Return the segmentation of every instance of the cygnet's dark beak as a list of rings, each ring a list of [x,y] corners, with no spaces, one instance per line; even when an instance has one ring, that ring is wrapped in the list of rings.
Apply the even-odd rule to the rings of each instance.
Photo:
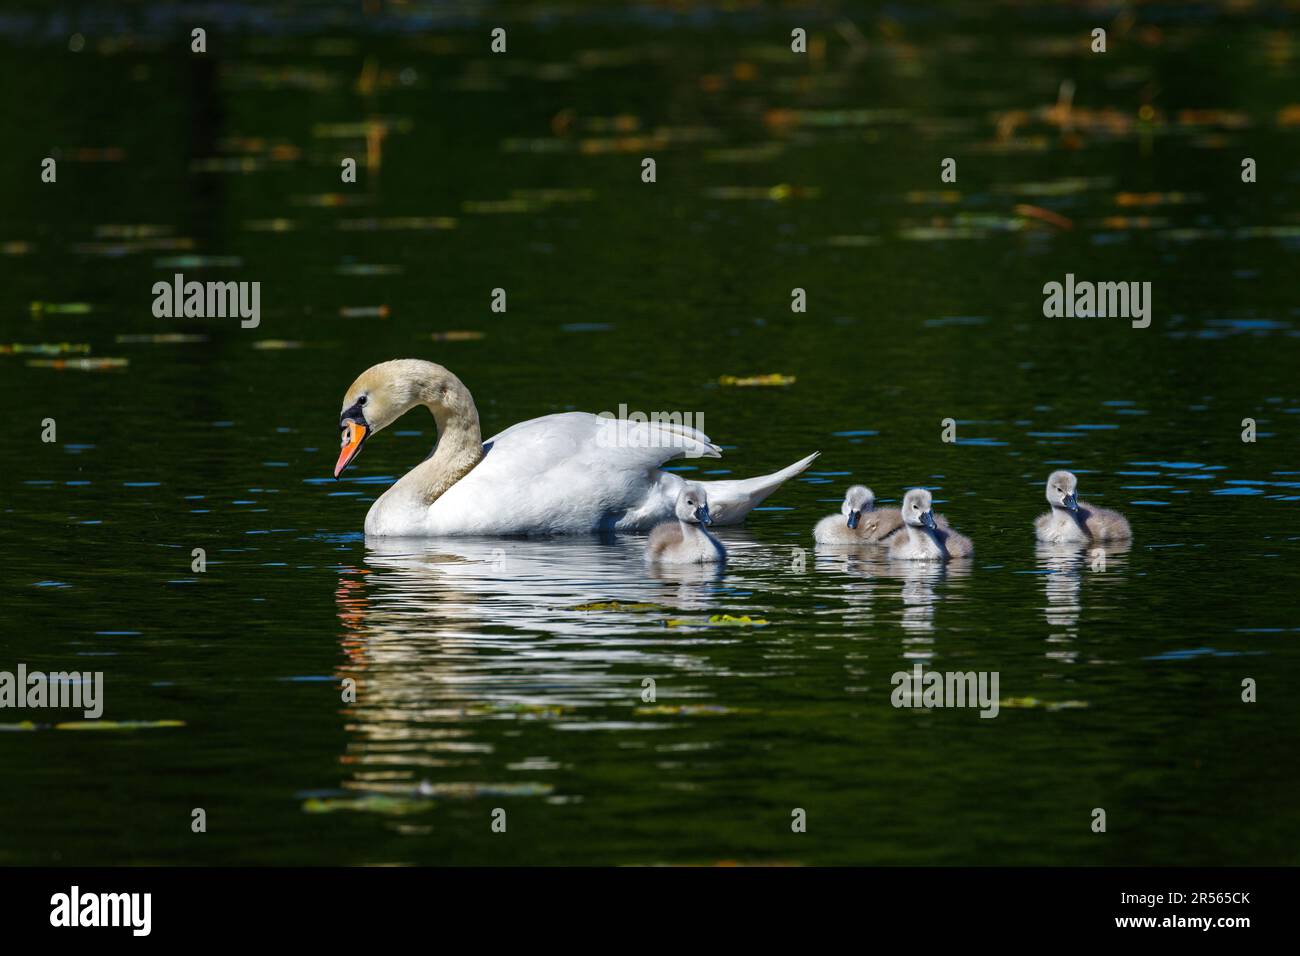
[[[859,523],[861,512],[857,510],[854,510],[849,513],[847,521],[847,525],[849,529],[856,529]]]
[[[702,505],[695,510],[694,515],[697,521],[704,526],[708,526],[712,524],[712,520],[707,505]]]

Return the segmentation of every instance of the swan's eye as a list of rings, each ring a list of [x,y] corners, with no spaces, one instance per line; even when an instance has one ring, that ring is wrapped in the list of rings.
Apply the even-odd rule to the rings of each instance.
[[[362,395],[357,401],[358,406],[364,406],[367,402],[367,395]]]

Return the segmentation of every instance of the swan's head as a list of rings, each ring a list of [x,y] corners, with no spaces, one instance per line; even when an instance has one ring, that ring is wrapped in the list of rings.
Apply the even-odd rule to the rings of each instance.
[[[901,510],[904,523],[914,527],[922,527],[933,530],[937,527],[932,511],[932,494],[927,490],[918,488],[908,491],[904,497]]]
[[[1049,477],[1046,484],[1046,497],[1050,505],[1055,508],[1063,508],[1073,511],[1078,511],[1077,488],[1077,478],[1073,473],[1063,470],[1059,470],[1052,473]]]
[[[868,488],[861,485],[854,485],[848,489],[841,507],[841,513],[847,517],[847,526],[851,529],[855,529],[858,525],[862,514],[872,510],[874,503],[874,493]]]
[[[679,493],[675,508],[675,515],[682,521],[690,523],[698,523],[707,527],[713,522],[709,513],[707,495],[701,486],[687,483]]]
[[[477,423],[477,413],[467,389],[454,374],[437,364],[420,360],[402,359],[381,363],[366,370],[354,381],[345,394],[340,415],[341,451],[334,473],[336,479],[357,456],[368,438],[389,425],[417,404],[427,405],[433,412],[440,428],[449,415],[472,416]]]

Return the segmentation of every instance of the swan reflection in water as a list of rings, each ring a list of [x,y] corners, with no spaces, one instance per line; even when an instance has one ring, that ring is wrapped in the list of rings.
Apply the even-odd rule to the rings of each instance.
[[[816,550],[816,566],[819,573],[834,572],[851,578],[834,585],[836,594],[849,606],[844,617],[845,624],[869,624],[873,605],[893,589],[892,582],[898,582],[902,606],[898,614],[899,623],[909,635],[904,644],[931,643],[935,611],[942,597],[953,599],[958,587],[971,572],[971,560],[942,562],[890,560],[884,548],[877,546],[846,547],[818,546]],[[930,656],[926,650],[917,656]],[[909,650],[904,656],[913,656]]]
[[[344,789],[418,796],[424,778],[463,780],[524,770],[532,780],[551,758],[545,754],[530,754],[522,767],[502,768],[492,755],[505,720],[541,720],[562,723],[566,729],[587,729],[629,719],[640,700],[644,676],[709,674],[716,667],[707,653],[682,654],[682,645],[711,638],[688,627],[665,627],[670,620],[754,613],[750,589],[728,581],[730,567],[647,568],[642,536],[536,539],[469,538],[439,539],[368,538],[362,566],[343,568],[335,596],[345,658],[336,676],[357,681],[356,703],[344,705],[350,742],[343,760],[353,774]],[[724,529],[722,535],[738,566],[754,563],[764,553],[742,529]]]
[[[1128,566],[1129,541],[1107,544],[1094,543],[1086,544],[1037,542],[1035,551],[1038,567],[1044,572],[1041,576],[1047,603],[1043,608],[1044,616],[1051,630],[1048,643],[1067,646],[1048,651],[1047,657],[1072,662],[1079,656],[1071,644],[1077,636],[1081,609],[1082,584],[1085,573],[1100,586],[1119,582],[1122,571]]]

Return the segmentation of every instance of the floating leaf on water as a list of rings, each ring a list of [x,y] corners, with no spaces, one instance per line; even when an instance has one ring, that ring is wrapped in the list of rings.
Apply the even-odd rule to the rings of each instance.
[[[1024,697],[1003,699],[999,701],[999,708],[1038,709],[1044,709],[1048,711],[1056,711],[1064,709],[1071,709],[1086,708],[1090,705],[1086,701],[1070,700],[1054,702],[1041,700],[1032,696]]]
[[[387,134],[391,132],[405,133],[410,131],[414,126],[408,117],[382,120],[375,119],[348,123],[326,123],[316,124],[312,129],[312,136],[316,138],[352,138],[363,139],[377,131]]]
[[[351,194],[347,193],[323,193],[319,194],[298,195],[290,197],[290,202],[295,205],[317,208],[333,208],[366,204],[370,201],[369,197],[360,193]]]
[[[398,816],[428,812],[436,806],[433,801],[422,799],[410,799],[375,794],[354,798],[315,798],[305,801],[302,806],[304,812],[318,814],[345,811],[367,812]]]
[[[768,373],[754,376],[740,377],[729,375],[723,375],[718,378],[719,385],[737,387],[758,387],[787,386],[796,383],[796,376],[789,376],[778,373]]]
[[[255,232],[267,232],[282,233],[297,230],[297,221],[284,218],[273,218],[260,220],[249,220],[244,223],[244,230]]]
[[[616,600],[583,603],[569,608],[567,610],[586,611],[640,611],[661,609],[662,605],[646,602],[624,602]]]
[[[957,190],[913,190],[904,194],[904,202],[911,204],[949,204],[960,203],[963,194]]]
[[[339,311],[340,316],[344,318],[387,318],[390,314],[390,309],[386,304],[377,306],[341,307]]]
[[[1157,217],[1134,217],[1116,216],[1103,218],[1100,222],[1101,228],[1125,231],[1130,230],[1141,230],[1166,228],[1169,220]]]
[[[57,723],[52,726],[57,730],[90,731],[131,731],[147,729],[177,728],[186,726],[186,722],[178,720],[146,720],[124,721],[98,720],[83,720]]]
[[[778,131],[800,126],[808,126],[834,128],[873,125],[903,122],[909,118],[907,111],[894,109],[822,110],[802,110],[778,108],[770,110],[764,114],[763,121],[766,125]]]
[[[277,339],[265,339],[263,340],[257,340],[252,343],[252,347],[257,350],[288,350],[299,349],[303,347],[304,343],[300,341]]]
[[[785,144],[775,141],[756,145],[726,148],[722,149],[706,150],[704,154],[704,161],[712,163],[755,163],[771,161],[778,158],[785,151]]]
[[[914,241],[936,241],[960,239],[980,239],[985,238],[989,235],[989,231],[981,228],[959,227],[944,225],[909,227],[900,229],[899,236],[905,240]]]
[[[227,136],[218,140],[218,148],[223,153],[234,153],[258,155],[265,155],[277,160],[296,160],[301,158],[301,149],[294,144],[283,142],[271,142],[261,137]]]
[[[1256,227],[1241,227],[1235,231],[1235,237],[1240,238],[1300,238],[1300,226],[1258,226]]]
[[[1182,205],[1200,200],[1200,196],[1177,192],[1161,192],[1143,193],[1121,192],[1115,195],[1114,200],[1115,204],[1122,207],[1141,207],[1171,205]]]
[[[67,354],[85,354],[90,352],[90,345],[83,343],[64,343],[43,343],[25,344],[21,343],[5,344],[0,344],[0,355],[18,354],[60,355]]]
[[[1055,197],[1073,195],[1092,190],[1106,189],[1111,185],[1112,179],[1099,177],[1069,177],[1043,182],[1026,182],[994,186],[993,191],[1000,194],[1048,197]]]
[[[243,266],[243,258],[236,256],[219,256],[186,255],[182,256],[164,257],[154,259],[154,268],[174,268],[187,269],[210,268],[237,268]]]
[[[796,199],[810,199],[817,198],[821,191],[815,187],[804,187],[787,184],[778,184],[770,187],[718,187],[704,190],[704,194],[710,198],[728,200],[753,200],[786,201]]]
[[[543,188],[539,189],[520,189],[512,190],[512,196],[548,203],[588,201],[593,201],[596,197],[595,190],[588,188]]]
[[[1244,112],[1219,109],[1181,109],[1176,116],[1176,122],[1181,127],[1194,127],[1211,126],[1224,129],[1246,129],[1251,125],[1249,116]]]
[[[459,221],[452,217],[434,217],[403,216],[399,217],[370,218],[337,221],[337,228],[344,231],[425,231],[448,230],[456,228]]]
[[[20,240],[11,240],[0,243],[0,254],[14,256],[30,254],[35,248],[32,243]]]
[[[82,315],[89,314],[94,310],[92,304],[79,302],[67,303],[31,302],[30,307],[31,314],[38,318],[44,315]]]
[[[31,359],[26,362],[27,367],[39,367],[63,370],[97,371],[123,368],[130,364],[127,358],[111,357],[99,358],[65,359]]]
[[[766,626],[770,623],[766,619],[753,617],[747,615],[735,616],[728,614],[710,615],[706,620],[687,618],[670,618],[665,621],[665,626],[672,627],[707,626],[716,627],[735,627]]]
[[[485,333],[473,330],[449,330],[441,332],[435,332],[430,335],[433,341],[445,342],[470,341],[484,339]]]
[[[634,713],[638,715],[671,715],[694,716],[719,716],[742,713],[754,713],[754,710],[731,708],[719,705],[694,705],[667,705],[645,706],[635,708]]]
[[[205,342],[209,339],[208,335],[185,333],[159,333],[155,334],[120,334],[115,337],[116,344],[180,344]]]
[[[1017,204],[1014,208],[1014,212],[1018,215],[1044,222],[1064,230],[1071,230],[1075,227],[1072,220],[1053,211],[1039,206],[1027,204]]]
[[[499,200],[469,201],[462,202],[462,211],[468,214],[490,215],[495,214],[514,214],[534,212],[542,208],[542,204],[521,198]]]

